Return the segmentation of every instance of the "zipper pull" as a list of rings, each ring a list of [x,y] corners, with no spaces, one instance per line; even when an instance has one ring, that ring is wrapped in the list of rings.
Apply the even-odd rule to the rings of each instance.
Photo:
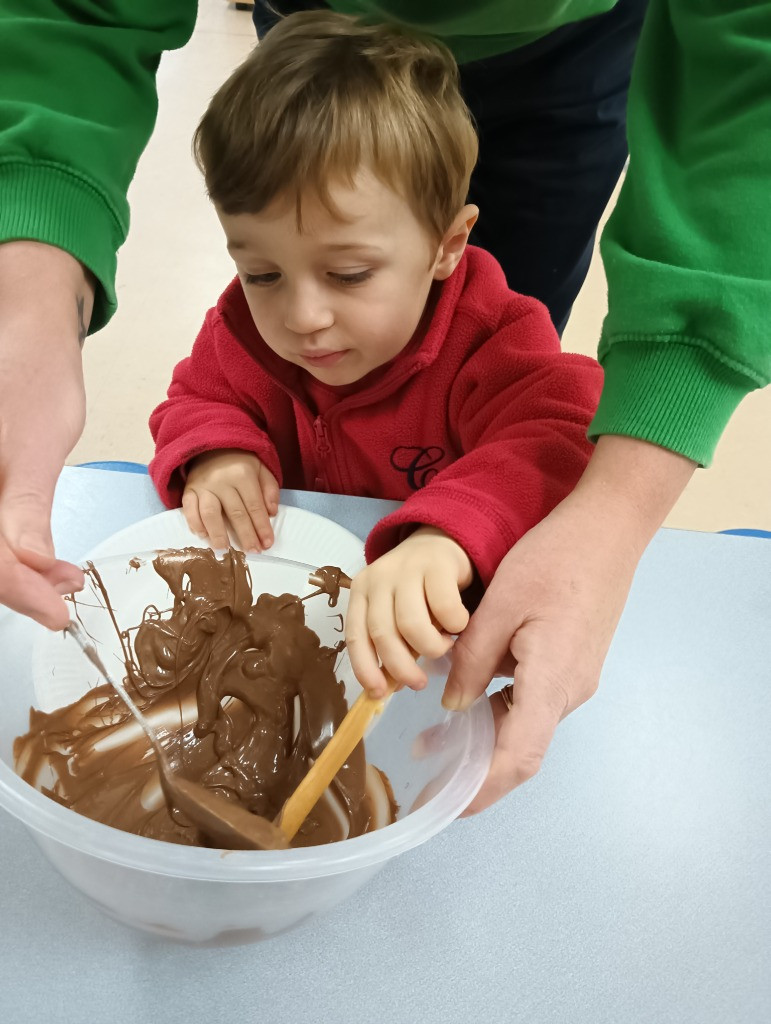
[[[327,428],[322,416],[319,416],[314,419],[313,424],[316,444],[317,460],[317,474],[314,484],[314,490],[321,492],[327,492],[329,489],[326,479],[326,475],[324,463],[331,450]]]
[[[318,453],[323,456],[327,455],[331,450],[331,446],[329,442],[329,437],[326,425],[322,417],[318,416],[314,421],[314,431],[316,439],[316,444]]]

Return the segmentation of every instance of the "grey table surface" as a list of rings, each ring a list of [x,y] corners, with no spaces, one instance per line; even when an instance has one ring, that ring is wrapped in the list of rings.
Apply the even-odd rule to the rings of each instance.
[[[351,900],[298,930],[264,944],[226,949],[198,949],[168,943],[106,919],[54,872],[21,825],[7,815],[0,817],[0,1022],[11,1024],[46,1021],[54,1024],[222,1021],[331,1024],[452,1024],[469,1021],[534,1024],[757,1024],[771,1020],[769,821],[768,781],[771,764],[771,547],[769,541],[662,530],[644,557],[595,698],[562,724],[539,776],[484,815],[457,822],[438,837],[392,863]],[[59,553],[73,559],[118,529],[161,509],[147,478],[90,470],[67,469],[60,482],[53,515]],[[284,499],[335,519],[362,535],[389,504],[289,492]]]

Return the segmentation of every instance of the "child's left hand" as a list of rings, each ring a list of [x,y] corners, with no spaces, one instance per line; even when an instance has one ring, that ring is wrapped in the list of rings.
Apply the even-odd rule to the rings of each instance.
[[[431,527],[422,527],[391,551],[374,562],[356,576],[352,583],[346,625],[346,642],[354,674],[371,697],[383,697],[387,690],[387,682],[379,663],[392,675],[397,684],[420,690],[426,683],[426,675],[415,661],[415,656],[440,657],[452,646],[451,634],[461,633],[470,617],[462,602],[460,592],[471,583],[473,574],[472,562],[461,546],[441,530]]]

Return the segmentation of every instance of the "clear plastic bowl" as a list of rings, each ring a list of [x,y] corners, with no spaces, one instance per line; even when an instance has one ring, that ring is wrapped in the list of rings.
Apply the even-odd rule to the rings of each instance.
[[[482,699],[464,714],[450,714],[440,706],[448,662],[431,665],[429,686],[421,692],[402,691],[392,699],[366,740],[367,759],[388,774],[400,811],[395,824],[363,836],[328,845],[287,851],[223,851],[168,844],[125,833],[84,817],[52,801],[20,779],[13,770],[13,739],[28,730],[29,707],[36,703],[30,649],[51,644],[51,635],[30,621],[8,612],[0,617],[0,648],[4,653],[0,693],[0,805],[24,823],[41,849],[61,875],[107,914],[129,925],[182,942],[221,945],[258,941],[285,932],[347,898],[394,857],[428,840],[452,822],[474,797],[488,772],[493,746],[493,724],[488,700]]]

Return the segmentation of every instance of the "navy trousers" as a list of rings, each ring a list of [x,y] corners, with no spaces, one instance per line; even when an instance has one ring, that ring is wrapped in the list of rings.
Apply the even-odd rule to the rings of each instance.
[[[500,261],[511,289],[539,298],[547,307],[560,334],[589,268],[597,225],[627,158],[626,107],[631,67],[648,0],[620,0],[610,12],[559,29],[518,50],[460,66],[462,92],[478,127],[481,154],[470,184],[469,201],[480,207],[480,218],[470,240],[490,251]],[[297,10],[325,7],[319,0],[256,0],[253,17],[260,37],[282,16]]]

